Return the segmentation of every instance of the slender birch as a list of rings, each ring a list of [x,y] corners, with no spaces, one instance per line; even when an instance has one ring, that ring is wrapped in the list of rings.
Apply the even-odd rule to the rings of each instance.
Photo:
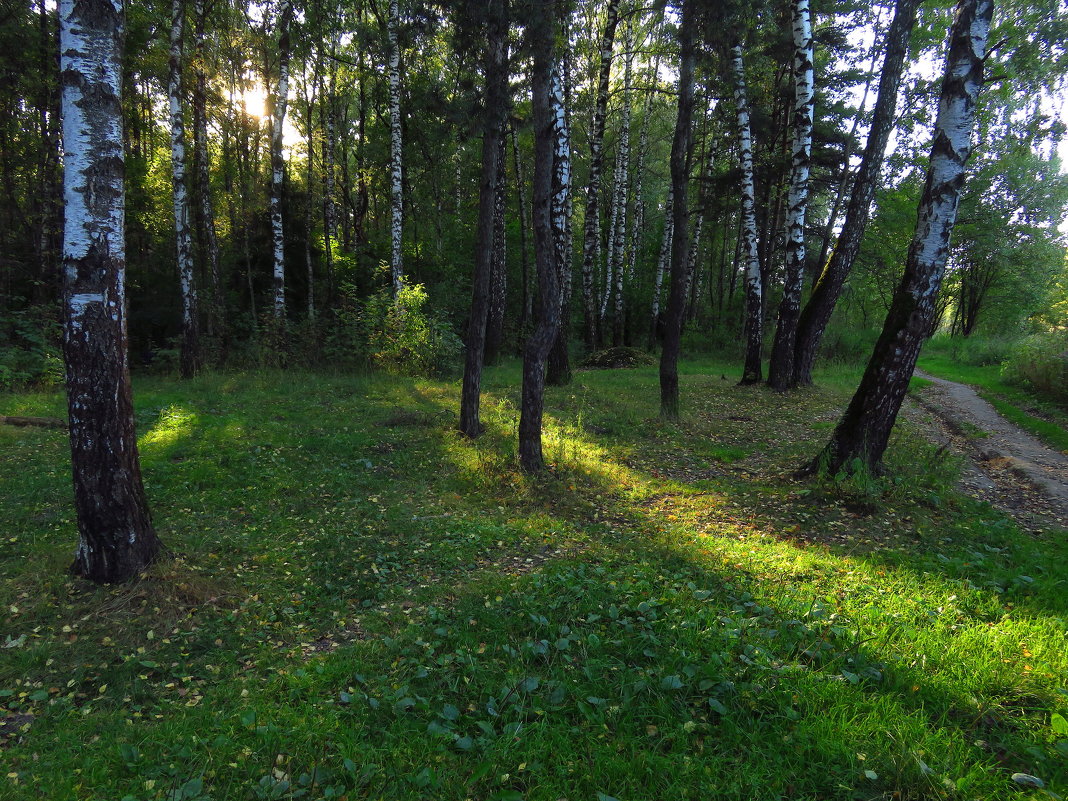
[[[768,385],[781,392],[796,385],[794,368],[797,325],[800,312],[806,254],[805,237],[805,224],[809,191],[814,103],[814,80],[812,22],[809,0],[793,0],[793,30],[794,52],[793,63],[794,97],[791,169],[791,180],[787,202],[786,241],[786,279],[778,314],[777,328],[770,361]]]
[[[731,47],[731,67],[733,75],[741,174],[741,202],[746,295],[744,336],[745,342],[745,359],[741,384],[759,383],[762,375],[761,352],[763,340],[762,289],[758,236],[755,206],[755,187],[750,116],[744,69],[743,51],[739,41]]]
[[[519,457],[522,470],[536,473],[543,469],[542,434],[546,360],[556,334],[560,312],[559,272],[556,263],[556,240],[553,234],[552,209],[554,159],[560,110],[554,113],[552,100],[553,46],[556,36],[554,0],[536,0],[538,7],[527,30],[532,61],[532,111],[534,134],[533,218],[539,293],[539,311],[536,325],[525,345],[519,429]]]
[[[573,203],[573,170],[572,166],[570,49],[565,46],[560,61],[560,92],[553,83],[554,115],[560,124],[555,128],[553,196],[553,224],[558,266],[560,275],[561,309],[558,332],[548,358],[546,381],[549,385],[562,386],[570,383],[572,377],[569,350],[573,280],[573,230],[572,225]],[[566,15],[561,23],[561,40],[568,42],[569,20]]]
[[[389,63],[388,68],[391,145],[390,169],[391,173],[391,216],[390,233],[391,249],[390,267],[394,298],[400,292],[403,276],[403,171],[400,69],[400,49],[398,35],[400,20],[398,0],[389,0],[387,27],[389,50]]]
[[[180,351],[180,373],[183,378],[190,378],[196,375],[200,367],[197,295],[194,270],[188,194],[186,184],[186,158],[182,93],[182,50],[184,26],[184,0],[172,0],[172,20],[170,41],[168,94],[170,121],[172,196],[175,225],[176,261],[179,278],[182,309]]]
[[[918,210],[915,233],[909,249],[904,274],[894,296],[886,321],[859,387],[836,428],[830,442],[806,470],[826,469],[831,474],[863,466],[873,470],[879,465],[916,364],[922,342],[929,333],[946,264],[965,174],[965,167],[972,150],[972,136],[993,10],[993,0],[959,0],[951,33],[926,182]]]
[[[206,319],[208,333],[218,344],[219,348],[225,348],[226,334],[226,320],[221,278],[219,248],[212,197],[210,174],[210,158],[207,135],[207,110],[206,27],[208,11],[204,0],[194,0],[194,10],[196,18],[194,32],[194,83],[192,97],[194,143],[193,165],[199,200],[197,208],[197,227],[201,245],[201,252],[210,284],[210,301]]]
[[[279,320],[284,319],[286,302],[284,243],[284,235],[282,211],[282,200],[285,165],[283,149],[283,134],[289,87],[290,53],[290,28],[293,12],[290,0],[282,0],[278,18],[279,36],[278,48],[279,60],[279,73],[274,95],[272,116],[271,155],[272,176],[270,202],[273,243],[273,314]]]
[[[614,301],[613,332],[613,345],[617,347],[623,345],[624,323],[624,266],[629,179],[632,57],[632,26],[628,24],[625,31],[624,46],[627,54],[625,60],[620,133],[617,154],[617,167],[612,216],[615,223],[610,228],[609,267],[607,271],[611,292]]]
[[[869,217],[889,137],[894,125],[899,83],[908,51],[908,43],[922,0],[897,0],[895,14],[888,34],[886,51],[871,125],[861,163],[854,183],[841,232],[829,260],[815,286],[811,296],[800,316],[795,347],[795,384],[811,385],[811,370],[821,341],[843,286],[857,255]]]
[[[657,262],[651,306],[649,336],[648,341],[650,350],[654,347],[656,342],[660,319],[660,305],[663,280],[671,254],[673,238],[673,189],[669,187],[665,208],[665,218],[663,234]]]
[[[608,0],[606,11],[606,23],[600,42],[598,83],[593,116],[590,132],[590,161],[587,185],[583,239],[582,287],[586,347],[591,350],[596,347],[597,337],[598,307],[594,280],[595,270],[600,258],[600,184],[603,167],[603,143],[615,33],[618,23],[618,12],[619,0]]]
[[[162,546],[152,526],[140,471],[128,367],[125,288],[124,161],[121,109],[121,69],[124,26],[123,3],[119,0],[59,0],[64,166],[65,220],[63,246],[64,350],[75,505],[80,539],[71,570],[76,575],[101,583],[126,581],[136,577],[161,554]]]

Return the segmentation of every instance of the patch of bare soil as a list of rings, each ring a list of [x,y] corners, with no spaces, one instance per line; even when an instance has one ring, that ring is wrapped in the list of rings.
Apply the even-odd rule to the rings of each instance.
[[[930,439],[965,458],[965,469],[960,482],[964,492],[1001,508],[1029,529],[1068,528],[1068,456],[1044,444],[1001,416],[969,386],[935,377],[917,370],[916,375],[932,383],[912,395],[920,408],[906,409],[906,413],[923,428]]]

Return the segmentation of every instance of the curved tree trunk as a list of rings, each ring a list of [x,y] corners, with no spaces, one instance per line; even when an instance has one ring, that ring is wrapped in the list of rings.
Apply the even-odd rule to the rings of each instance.
[[[563,109],[562,99],[554,104],[553,95],[562,95],[559,75],[554,81],[553,44],[556,37],[553,0],[540,0],[534,21],[528,28],[532,61],[532,111],[535,139],[533,193],[533,213],[536,261],[539,291],[539,312],[536,326],[526,343],[524,352],[521,412],[519,427],[519,457],[522,470],[536,473],[543,469],[542,434],[546,359],[556,334],[560,310],[559,271],[556,262],[557,241],[553,231],[553,194],[554,152],[562,138],[557,134],[563,115],[554,114],[554,108]]]
[[[909,250],[905,272],[860,385],[827,446],[807,469],[825,469],[832,474],[844,469],[853,471],[859,464],[874,470],[881,460],[916,363],[921,344],[929,332],[948,255],[967,163],[972,149],[971,140],[979,91],[983,82],[983,64],[993,10],[993,0],[959,0],[950,37],[949,53],[942,87],[927,178],[918,211],[916,230]]]
[[[600,62],[594,112],[590,133],[590,162],[587,186],[583,238],[582,288],[585,344],[588,350],[593,350],[597,345],[598,317],[597,293],[594,284],[595,269],[600,257],[600,185],[603,166],[603,142],[615,32],[618,22],[618,12],[619,0],[609,0],[606,10],[606,23],[600,46]]]
[[[401,288],[403,273],[403,173],[400,75],[400,50],[398,38],[399,20],[398,0],[389,0],[387,27],[389,46],[389,64],[388,68],[391,141],[391,254],[390,265],[394,297],[398,294]]]
[[[696,0],[684,0],[679,28],[680,60],[678,87],[678,113],[670,157],[672,206],[671,282],[659,371],[661,400],[661,417],[675,421],[679,417],[678,362],[683,314],[685,302],[688,246],[687,225],[688,210],[687,191],[694,97],[694,71],[696,58],[693,26]]]
[[[290,35],[289,28],[293,13],[290,0],[282,0],[279,16],[279,71],[272,114],[271,158],[272,174],[270,206],[273,240],[274,272],[273,281],[273,313],[278,320],[283,320],[285,315],[285,277],[284,234],[282,212],[282,199],[285,165],[283,150],[283,130],[287,104],[290,61]]]
[[[889,31],[887,45],[872,122],[861,164],[854,184],[842,229],[829,261],[814,288],[811,296],[799,318],[795,346],[795,385],[811,385],[811,371],[819,346],[844,284],[859,251],[877,186],[886,147],[894,122],[899,84],[910,37],[921,0],[897,0],[895,15]]]
[[[179,276],[182,307],[179,371],[183,378],[192,378],[200,370],[199,325],[188,195],[186,184],[186,158],[182,101],[182,48],[184,21],[184,5],[182,0],[173,0],[169,66],[168,97],[169,102],[172,179],[172,194],[175,223],[176,261]]]
[[[744,336],[745,342],[745,358],[741,384],[757,383],[761,380],[762,372],[761,354],[763,339],[762,298],[763,292],[755,204],[755,193],[752,142],[749,107],[744,74],[744,64],[741,44],[736,42],[731,51],[731,63],[735,85],[734,90],[739,141],[740,164],[742,175],[741,197],[743,249],[746,267],[746,295]]]
[[[809,188],[813,120],[814,78],[812,25],[809,0],[793,0],[794,76],[794,101],[791,181],[787,203],[786,279],[778,314],[778,321],[769,368],[768,385],[781,392],[795,386],[794,360],[796,332],[801,303],[806,255],[805,226]]]
[[[162,546],[152,527],[139,465],[127,356],[124,219],[124,161],[121,115],[121,67],[124,18],[121,0],[62,0],[59,4],[61,52],[65,211],[63,252],[64,286],[64,342],[74,494],[80,540],[71,570],[74,574],[99,583],[120,582],[134,578],[159,556]]]
[[[505,0],[491,0],[487,8],[487,44],[485,58],[486,91],[485,96],[485,116],[482,149],[482,167],[479,190],[479,213],[471,310],[468,323],[465,366],[462,389],[459,430],[471,439],[479,436],[484,428],[479,419],[481,381],[487,324],[489,314],[491,277],[497,212],[503,182],[505,129],[508,97],[508,33],[507,6]]]

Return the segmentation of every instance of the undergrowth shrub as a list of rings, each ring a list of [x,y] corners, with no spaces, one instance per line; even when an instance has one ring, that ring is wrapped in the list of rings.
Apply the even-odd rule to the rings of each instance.
[[[839,325],[835,325],[828,328],[822,340],[818,356],[819,363],[860,364],[865,363],[870,356],[879,333],[875,328],[861,328]]]
[[[0,310],[0,390],[9,390],[32,386],[51,386],[63,383],[64,371],[61,349],[61,330],[53,308],[49,306],[38,306],[19,310]]]
[[[927,346],[928,350],[944,353],[960,365],[979,366],[1001,365],[1011,356],[1016,340],[1008,337],[974,335],[966,337],[943,335],[932,338]]]
[[[1027,387],[1048,395],[1061,402],[1068,402],[1068,332],[1058,331],[1028,336],[1016,343],[1002,369],[1002,376],[1008,382]]]

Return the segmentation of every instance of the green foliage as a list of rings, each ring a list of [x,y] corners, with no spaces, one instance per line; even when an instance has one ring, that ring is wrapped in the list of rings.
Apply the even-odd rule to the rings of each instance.
[[[0,310],[0,390],[9,390],[37,386],[46,387],[60,384],[63,380],[64,372],[60,341],[60,328],[55,316],[55,308],[50,305],[16,310]]]
[[[652,365],[657,360],[651,355],[634,347],[614,347],[591,354],[581,362],[582,367],[601,369],[629,368]]]
[[[1014,337],[990,335],[973,335],[966,337],[941,334],[931,338],[925,350],[944,353],[957,363],[969,366],[982,366],[1001,365],[1010,357],[1018,338]]]
[[[1002,373],[1006,381],[1036,390],[1063,403],[1068,403],[1068,332],[1062,330],[1026,337],[1015,344],[1002,369]]]

